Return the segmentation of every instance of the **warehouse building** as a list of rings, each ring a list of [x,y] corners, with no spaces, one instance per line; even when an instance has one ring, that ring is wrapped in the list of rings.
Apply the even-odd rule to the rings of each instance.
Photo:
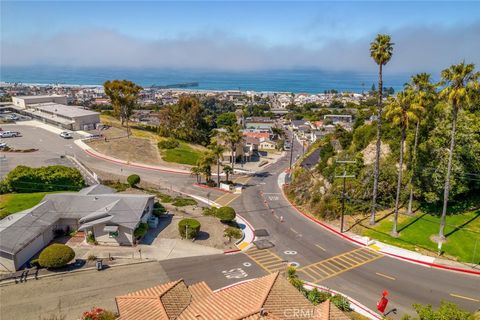
[[[68,130],[93,130],[100,122],[100,114],[97,112],[85,109],[79,106],[67,106],[67,96],[52,95],[50,96],[24,96],[12,97],[13,111],[23,115],[29,116],[33,118],[49,124],[52,124]]]

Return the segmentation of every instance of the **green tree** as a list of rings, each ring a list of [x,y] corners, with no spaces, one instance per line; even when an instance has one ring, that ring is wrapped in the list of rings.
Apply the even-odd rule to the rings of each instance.
[[[234,125],[237,121],[236,115],[235,112],[227,112],[219,115],[216,120],[217,127],[221,127],[220,128],[224,127],[228,127]]]
[[[442,79],[440,84],[446,87],[441,91],[440,96],[448,102],[452,109],[452,125],[447,170],[445,180],[443,204],[439,234],[439,239],[444,240],[445,238],[444,233],[446,218],[448,200],[450,188],[450,178],[452,167],[452,161],[455,144],[455,136],[458,112],[464,107],[470,105],[473,96],[478,95],[478,91],[480,87],[478,80],[480,73],[475,71],[475,67],[474,64],[466,64],[463,62],[459,64],[450,66],[449,68],[442,71],[441,75]]]
[[[215,140],[214,143],[209,146],[210,151],[215,158],[215,162],[217,166],[217,187],[221,186],[220,185],[220,168],[221,162],[223,159],[223,153],[225,149],[222,145],[218,144]]]
[[[130,135],[129,120],[135,105],[138,98],[138,95],[143,88],[130,81],[126,80],[109,80],[104,83],[104,90],[106,95],[110,98],[115,114],[120,117],[122,125],[126,122],[127,132],[127,138]]]
[[[435,87],[430,80],[430,74],[425,73],[421,73],[416,75],[412,76],[410,84],[406,86],[412,90],[414,95],[412,103],[416,105],[417,115],[416,113],[417,119],[415,126],[414,142],[413,149],[411,152],[411,159],[410,163],[411,169],[409,183],[409,197],[407,214],[412,215],[413,192],[414,188],[413,179],[415,175],[415,171],[417,159],[417,153],[419,134],[421,116],[425,113],[427,109],[436,99]]]
[[[227,165],[223,167],[223,172],[225,173],[226,177],[226,181],[228,184],[229,180],[229,175],[232,174],[233,174],[233,168]]]
[[[383,34],[378,34],[374,41],[371,43],[370,50],[370,55],[379,67],[378,95],[377,116],[377,131],[376,152],[374,168],[374,181],[372,199],[372,204],[370,221],[370,225],[374,225],[375,223],[376,206],[378,187],[379,173],[381,142],[382,112],[383,96],[382,92],[383,86],[383,66],[389,62],[392,56],[393,50],[393,44],[389,35]]]
[[[211,167],[215,161],[215,157],[213,153],[210,151],[206,151],[203,155],[198,161],[197,165],[205,176],[207,184],[211,179]]]
[[[419,118],[418,117],[419,112],[417,104],[412,104],[413,92],[407,89],[405,91],[399,92],[395,98],[390,98],[387,106],[386,117],[391,120],[393,125],[400,127],[400,150],[398,174],[396,196],[395,201],[394,216],[392,234],[395,237],[399,236],[397,228],[399,205],[401,190],[403,168],[404,152],[404,146],[408,127],[409,129],[410,122],[418,122]]]
[[[199,166],[195,166],[190,169],[191,176],[192,175],[196,176],[196,180],[198,184],[199,183],[201,182],[201,178],[202,170]]]
[[[234,125],[227,127],[225,131],[219,131],[218,134],[218,138],[219,138],[225,142],[229,147],[231,151],[231,160],[232,172],[233,174],[234,169],[236,154],[236,149],[238,145],[242,142],[243,138],[243,134],[242,134],[240,126],[238,124],[234,124]]]

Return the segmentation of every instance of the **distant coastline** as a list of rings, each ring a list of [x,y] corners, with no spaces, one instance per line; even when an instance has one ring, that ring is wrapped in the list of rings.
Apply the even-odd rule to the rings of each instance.
[[[279,70],[240,72],[173,70],[139,69],[104,68],[89,68],[53,67],[42,66],[16,67],[1,66],[0,82],[29,84],[38,86],[53,85],[87,87],[97,87],[102,86],[103,82],[109,79],[127,79],[145,87],[155,86],[168,86],[173,84],[192,83],[199,83],[193,88],[173,88],[183,90],[206,91],[227,91],[231,90],[269,92],[322,93],[326,90],[334,89],[340,92],[354,92],[359,93],[370,90],[372,85],[378,81],[376,72],[369,73],[347,72],[331,72],[316,70]],[[393,87],[397,92],[408,80],[410,75],[404,74],[392,75],[385,71],[384,86]]]

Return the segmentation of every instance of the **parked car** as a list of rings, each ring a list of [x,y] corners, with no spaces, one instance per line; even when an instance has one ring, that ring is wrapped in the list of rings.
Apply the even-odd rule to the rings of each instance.
[[[10,131],[1,131],[0,134],[0,138],[4,138],[17,137],[21,136],[20,132]]]
[[[7,119],[12,120],[17,120],[20,118],[15,114],[11,114],[13,115],[9,115],[7,118]]]
[[[71,133],[67,131],[64,131],[60,133],[60,137],[61,137],[65,139],[69,139],[73,138],[72,134]]]
[[[0,149],[6,148],[7,146],[7,144],[3,142],[0,142]]]
[[[103,135],[101,134],[93,133],[95,134],[91,134],[87,136],[87,139],[98,139],[103,137]]]

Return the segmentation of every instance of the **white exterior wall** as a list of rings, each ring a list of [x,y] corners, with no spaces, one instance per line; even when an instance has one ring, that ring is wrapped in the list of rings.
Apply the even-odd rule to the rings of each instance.
[[[71,119],[76,122],[73,125],[73,130],[85,130],[84,126],[87,125],[92,127],[88,130],[92,130],[96,128],[96,124],[100,123],[100,119],[99,114],[94,114],[92,115],[88,115],[79,117],[75,117]]]
[[[42,234],[30,243],[24,248],[15,255],[15,269],[17,269],[25,263],[29,261],[33,256],[44,248],[48,243],[44,243],[44,238],[43,234]]]
[[[8,271],[12,272],[16,270],[13,257],[9,254],[4,252],[0,252],[0,271]]]

